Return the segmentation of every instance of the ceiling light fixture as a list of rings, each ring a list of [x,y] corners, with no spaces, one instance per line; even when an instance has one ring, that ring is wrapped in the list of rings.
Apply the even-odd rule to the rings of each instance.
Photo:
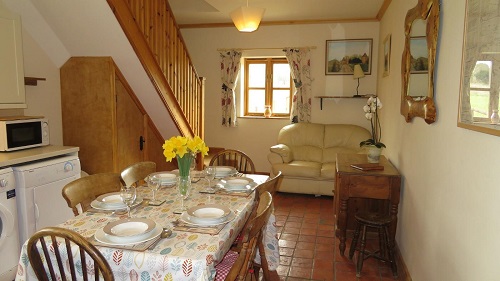
[[[247,1],[247,7],[243,6],[238,8],[230,13],[231,18],[233,22],[237,29],[241,32],[252,32],[256,30],[259,26],[261,20],[265,10],[264,8],[252,7],[248,7],[248,0]]]

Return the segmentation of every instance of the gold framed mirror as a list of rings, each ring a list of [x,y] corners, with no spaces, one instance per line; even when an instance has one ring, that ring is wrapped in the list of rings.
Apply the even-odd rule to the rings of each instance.
[[[436,109],[434,97],[434,76],[439,25],[439,12],[440,14],[439,0],[419,0],[416,6],[407,12],[405,20],[405,44],[402,57],[402,84],[401,113],[405,118],[406,122],[411,122],[414,117],[420,117],[424,119],[426,123],[430,124],[436,121]]]
[[[463,51],[461,84],[459,110],[457,125],[464,128],[494,135],[500,136],[499,102],[500,98],[500,35],[498,31],[500,28],[500,0],[468,0],[466,8]]]

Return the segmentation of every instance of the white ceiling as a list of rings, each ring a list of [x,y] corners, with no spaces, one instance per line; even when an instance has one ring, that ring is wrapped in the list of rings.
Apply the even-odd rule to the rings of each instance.
[[[370,19],[375,19],[385,0],[248,0],[248,5],[266,9],[261,23],[289,21],[316,21]],[[230,12],[239,7],[247,5],[247,0],[169,0],[170,5],[178,24],[182,25],[191,24],[208,24],[231,23]]]

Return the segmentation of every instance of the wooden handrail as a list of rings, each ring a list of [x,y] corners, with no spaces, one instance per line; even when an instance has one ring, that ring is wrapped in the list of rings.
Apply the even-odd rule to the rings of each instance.
[[[182,135],[191,137],[197,135],[204,139],[204,126],[203,122],[204,106],[204,78],[199,77],[195,69],[167,0],[106,0],[111,8],[157,91]]]

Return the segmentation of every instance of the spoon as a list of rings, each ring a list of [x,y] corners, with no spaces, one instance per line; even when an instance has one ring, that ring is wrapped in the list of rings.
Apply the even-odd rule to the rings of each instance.
[[[164,227],[162,230],[162,231],[159,238],[152,244],[147,248],[149,249],[153,249],[158,244],[160,240],[170,237],[172,234],[172,230],[169,228]]]

